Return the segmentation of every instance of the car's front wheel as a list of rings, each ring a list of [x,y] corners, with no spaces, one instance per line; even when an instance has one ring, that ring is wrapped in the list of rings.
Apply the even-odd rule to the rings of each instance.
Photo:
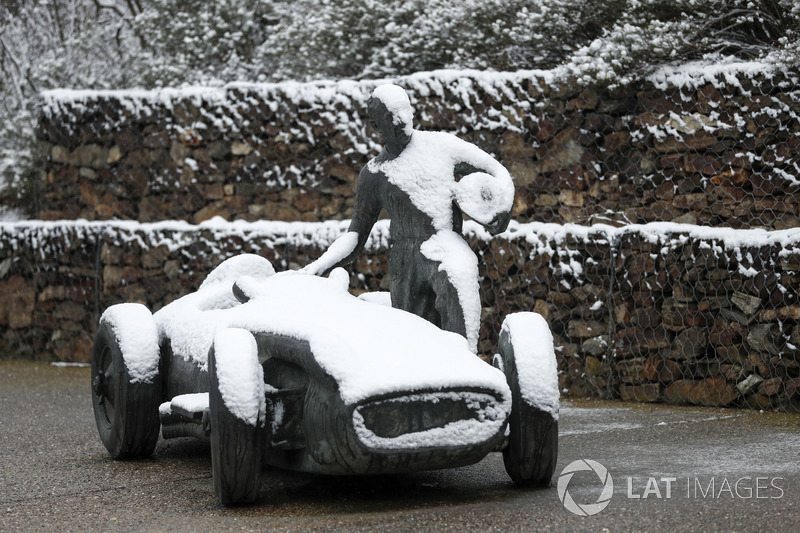
[[[92,400],[96,423],[101,440],[114,459],[145,457],[152,454],[157,442],[160,423],[158,411],[162,394],[160,376],[158,372],[158,332],[151,314],[147,308],[140,304],[119,304],[111,307],[103,314],[95,337],[91,361]]]
[[[265,418],[266,406],[263,371],[258,361],[258,352],[255,339],[250,332],[240,329],[225,329],[216,334],[208,359],[210,386],[209,396],[210,438],[212,458],[212,475],[215,492],[223,505],[251,503],[257,499],[262,481],[262,452],[266,441]]]
[[[516,485],[531,486],[547,486],[550,482],[556,466],[558,446],[558,381],[552,336],[546,323],[542,317],[533,313],[517,313],[507,317],[503,324],[500,336],[498,356],[494,362],[505,374],[512,396],[512,408],[509,420],[509,437],[507,445],[503,450],[503,458],[507,472]]]

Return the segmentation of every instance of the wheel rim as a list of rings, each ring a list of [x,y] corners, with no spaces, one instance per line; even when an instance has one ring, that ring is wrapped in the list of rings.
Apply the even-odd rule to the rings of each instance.
[[[98,361],[98,366],[97,373],[93,379],[92,386],[96,405],[103,420],[107,425],[112,425],[115,413],[116,397],[116,387],[119,377],[117,368],[114,359],[108,346],[103,349]]]

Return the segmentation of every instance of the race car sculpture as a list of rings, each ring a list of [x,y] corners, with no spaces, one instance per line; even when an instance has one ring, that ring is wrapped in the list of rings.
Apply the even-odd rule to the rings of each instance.
[[[505,318],[493,367],[471,352],[464,337],[441,329],[410,313],[377,303],[375,295],[356,297],[348,292],[349,275],[339,268],[326,278],[291,272],[276,273],[268,260],[250,253],[228,259],[213,271],[196,292],[186,295],[153,314],[142,304],[125,303],[109,307],[102,316],[94,343],[91,367],[94,412],[101,441],[115,459],[142,457],[153,454],[160,430],[165,439],[189,436],[210,440],[214,489],[223,505],[256,501],[265,465],[321,474],[384,474],[456,467],[476,463],[493,451],[502,451],[507,472],[516,484],[548,486],[557,460],[559,390],[552,338],[545,319],[533,313],[515,313]]]

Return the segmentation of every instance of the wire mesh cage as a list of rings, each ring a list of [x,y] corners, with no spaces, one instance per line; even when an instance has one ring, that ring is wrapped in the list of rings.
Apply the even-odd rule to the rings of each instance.
[[[420,129],[446,129],[494,154],[513,173],[517,189],[513,222],[508,232],[492,238],[475,225],[466,224],[466,237],[479,258],[482,304],[480,355],[492,356],[503,317],[514,310],[542,313],[553,330],[563,394],[644,401],[796,409],[800,400],[800,306],[797,302],[800,228],[800,86],[796,70],[758,70],[750,64],[712,69],[666,69],[624,88],[583,87],[531,73],[461,76],[443,73],[397,80],[409,89]],[[279,270],[306,265],[348,226],[357,171],[378,148],[377,138],[367,132],[364,105],[375,82],[334,85],[235,87],[202,95],[146,97],[83,95],[81,100],[49,98],[40,125],[40,146],[46,165],[41,191],[42,219],[87,218],[93,222],[32,222],[0,225],[0,294],[9,304],[1,314],[4,356],[85,361],[98,314],[110,303],[139,300],[154,309],[195,288],[219,261],[236,253],[253,252],[267,256]],[[383,221],[350,271],[354,292],[388,289],[388,225]],[[217,216],[249,222],[193,224]],[[262,220],[307,221],[305,225],[256,222]],[[153,224],[112,221],[130,217]]]

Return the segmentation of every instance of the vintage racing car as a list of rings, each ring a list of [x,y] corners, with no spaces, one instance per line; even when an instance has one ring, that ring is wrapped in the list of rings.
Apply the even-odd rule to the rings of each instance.
[[[222,504],[248,503],[258,498],[264,464],[320,474],[364,474],[399,473],[461,466],[478,462],[492,451],[502,451],[507,472],[516,484],[549,485],[557,457],[559,391],[552,338],[545,320],[533,313],[515,313],[504,319],[499,348],[492,367],[471,352],[464,337],[442,330],[415,315],[375,302],[375,296],[355,297],[348,292],[349,275],[339,268],[325,278],[290,272],[276,273],[270,263],[259,255],[245,254],[228,259],[212,271],[197,291],[170,303],[154,314],[141,304],[125,303],[109,307],[102,316],[94,343],[91,368],[94,412],[101,440],[115,459],[151,456],[160,430],[164,438],[192,436],[211,441],[213,485]]]

